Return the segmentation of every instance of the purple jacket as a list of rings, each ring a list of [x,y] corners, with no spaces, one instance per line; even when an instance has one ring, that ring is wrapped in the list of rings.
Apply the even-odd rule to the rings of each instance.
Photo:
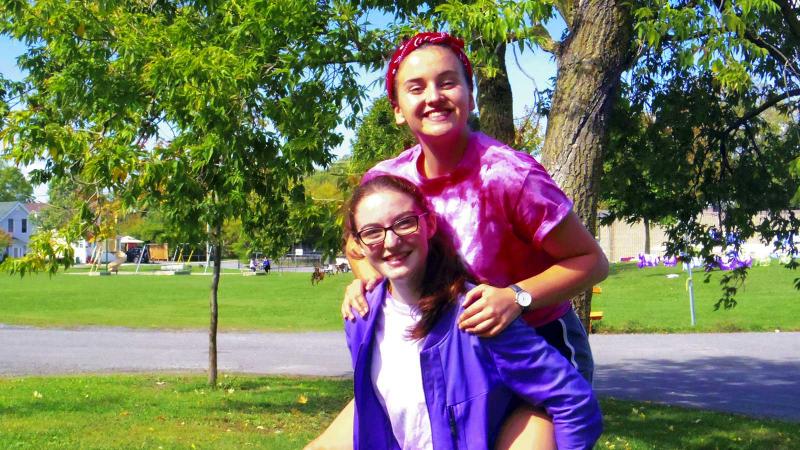
[[[432,438],[435,449],[488,449],[493,447],[504,420],[517,404],[519,399],[545,409],[553,418],[558,448],[562,450],[591,448],[602,432],[602,418],[598,403],[590,386],[566,360],[519,318],[497,337],[484,339],[458,330],[456,318],[463,310],[459,304],[448,309],[425,339],[420,356],[424,391],[431,422]],[[366,296],[372,313],[345,324],[346,337],[353,363],[355,394],[354,448],[363,450],[398,449],[387,414],[376,396],[370,373],[376,314],[384,300],[386,289],[385,282]]]

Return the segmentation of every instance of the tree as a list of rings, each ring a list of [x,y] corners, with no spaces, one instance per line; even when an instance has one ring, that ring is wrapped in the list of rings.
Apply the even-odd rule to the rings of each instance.
[[[401,127],[396,124],[394,110],[388,98],[382,97],[375,101],[366,112],[364,117],[359,124],[353,144],[347,170],[357,178],[347,182],[353,185],[357,183],[361,175],[378,162],[394,157],[405,149],[416,144],[415,138],[407,127]]]
[[[33,201],[33,187],[18,168],[13,166],[7,166],[0,161],[0,201],[6,202],[11,201],[16,201],[25,203]]]
[[[209,384],[216,385],[217,298],[222,250],[222,227],[226,220],[240,220],[244,228],[282,237],[290,210],[284,200],[300,192],[304,175],[332,160],[331,150],[342,141],[334,129],[341,122],[340,111],[348,109],[358,114],[361,93],[352,63],[377,60],[373,32],[362,39],[361,12],[347,3],[278,1],[265,3],[253,1],[118,3],[68,3],[46,0],[33,3],[12,2],[0,12],[0,33],[25,41],[29,51],[18,60],[28,74],[23,87],[6,85],[4,105],[15,95],[20,108],[6,111],[0,138],[11,144],[3,151],[19,164],[28,164],[37,159],[45,160],[45,168],[34,172],[37,183],[77,177],[98,195],[111,195],[126,209],[160,209],[166,220],[196,241],[208,240],[213,246],[214,270],[210,289]],[[40,256],[26,260],[33,266],[35,261],[57,262]],[[92,222],[82,215],[82,223]]]
[[[0,258],[4,257],[6,249],[11,245],[13,240],[12,236],[5,231],[0,229]]]
[[[53,230],[62,229],[73,220],[78,212],[78,207],[86,198],[82,197],[79,185],[70,179],[54,179],[48,185],[48,207],[43,209],[40,213],[37,219],[37,229]]]
[[[744,240],[756,236],[790,255],[789,268],[797,267],[798,245],[791,242],[800,227],[800,219],[789,209],[800,186],[800,174],[791,172],[800,157],[800,108],[794,98],[800,97],[800,30],[797,19],[800,8],[783,1],[770,2],[740,1],[736,2],[694,2],[674,6],[660,1],[636,9],[637,31],[643,45],[626,84],[621,117],[612,133],[621,137],[618,148],[612,150],[613,160],[607,160],[604,184],[612,215],[630,220],[645,216],[666,221],[669,240],[667,251],[673,255],[702,256],[710,266],[715,260],[714,247],[739,251]],[[714,307],[735,307],[735,295],[746,274],[746,267],[722,276],[723,294]],[[711,205],[719,212],[719,222],[712,226],[699,223],[700,212]],[[624,185],[637,186],[637,190],[626,189]],[[800,277],[794,283],[800,288]]]

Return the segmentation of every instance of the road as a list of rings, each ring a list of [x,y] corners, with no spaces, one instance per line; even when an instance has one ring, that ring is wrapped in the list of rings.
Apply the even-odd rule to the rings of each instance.
[[[800,422],[800,333],[775,333],[687,334],[653,335],[592,335],[590,339],[596,362],[595,388],[599,394],[634,400],[647,400]],[[0,375],[9,376],[44,374],[175,371],[203,371],[207,366],[207,334],[202,331],[154,331],[117,328],[46,329],[0,325]],[[218,338],[219,368],[223,372],[335,376],[348,376],[352,374],[342,331],[313,333],[220,333]]]

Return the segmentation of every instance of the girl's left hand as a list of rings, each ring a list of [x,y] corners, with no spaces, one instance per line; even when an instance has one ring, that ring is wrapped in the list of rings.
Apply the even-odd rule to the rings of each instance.
[[[462,306],[466,308],[459,318],[459,328],[482,337],[491,337],[495,336],[505,329],[508,325],[520,315],[522,309],[516,304],[514,291],[509,288],[499,288],[484,284],[481,284],[470,290],[466,295]]]

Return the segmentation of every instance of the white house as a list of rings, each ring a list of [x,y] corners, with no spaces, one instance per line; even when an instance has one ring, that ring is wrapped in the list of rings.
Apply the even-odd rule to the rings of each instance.
[[[23,202],[0,202],[0,228],[12,237],[12,242],[10,246],[4,249],[0,249],[0,259],[8,256],[17,258],[25,255],[28,250],[28,244],[30,236],[35,232],[33,223],[29,218],[30,213]]]

